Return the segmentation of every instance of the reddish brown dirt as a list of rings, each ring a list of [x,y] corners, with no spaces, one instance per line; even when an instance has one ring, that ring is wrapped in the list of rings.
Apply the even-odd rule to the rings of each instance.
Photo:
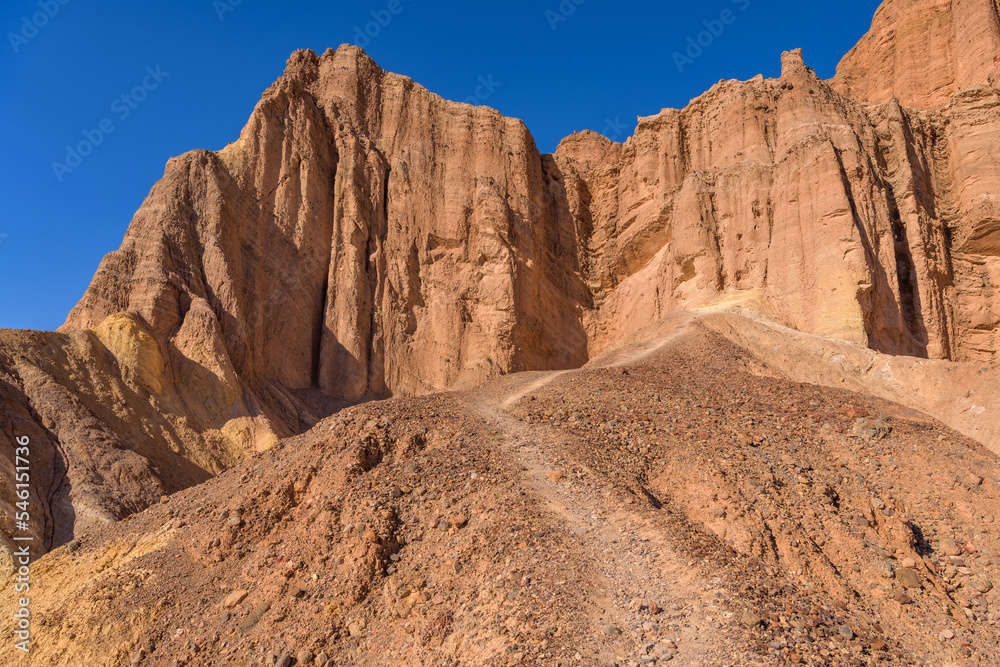
[[[645,345],[624,349],[579,371],[514,375],[470,392],[386,401],[351,408],[219,477],[48,555],[36,565],[33,605],[37,633],[30,665],[230,665],[315,664],[317,654],[333,665],[594,665],[598,664],[765,665],[999,664],[996,629],[1000,600],[988,583],[997,579],[998,460],[993,453],[920,414],[883,400],[760,375],[760,362],[699,323],[678,318],[677,331]]]

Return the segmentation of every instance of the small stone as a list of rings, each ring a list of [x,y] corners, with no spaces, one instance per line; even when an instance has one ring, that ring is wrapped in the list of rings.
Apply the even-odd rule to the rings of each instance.
[[[231,593],[226,598],[224,602],[224,608],[231,609],[235,607],[243,601],[247,597],[248,593],[246,590],[236,590]]]
[[[243,525],[242,517],[238,516],[232,516],[227,521],[227,525],[231,527],[239,527]]]
[[[717,509],[712,512],[713,516],[717,517],[718,518],[725,518],[726,516],[726,511],[722,509]]]
[[[363,539],[367,542],[374,544],[379,544],[379,538],[377,534],[373,530],[369,530],[364,534]]]
[[[969,582],[969,588],[981,594],[985,594],[989,593],[993,590],[994,586],[992,581],[985,579],[975,579]]]
[[[893,599],[894,601],[902,605],[907,605],[913,602],[912,598],[902,591],[898,591],[894,594]]]
[[[759,625],[763,623],[763,619],[759,616],[751,612],[745,612],[741,615],[740,619],[743,624],[748,627],[754,627]]]
[[[949,629],[941,631],[940,636],[942,640],[949,640],[954,639],[955,633]]]
[[[67,546],[67,550],[71,553],[75,552],[80,548],[81,544],[79,540],[74,540],[69,542]]]
[[[330,659],[327,653],[321,651],[315,658],[314,663],[317,667],[324,667]]]
[[[552,482],[557,483],[563,479],[564,477],[563,473],[558,471],[550,473],[549,478]]]
[[[961,555],[963,551],[961,547],[953,540],[946,539],[940,541],[938,550],[942,555],[951,556],[957,556]]]
[[[364,629],[364,624],[359,621],[356,621],[349,624],[348,631],[351,637],[358,637],[363,633]]]
[[[301,650],[296,657],[298,665],[308,665],[313,659],[313,654],[308,650]]]
[[[605,635],[611,637],[618,637],[623,633],[618,627],[611,625],[606,625],[603,629]]]
[[[453,516],[449,519],[449,523],[456,528],[459,529],[463,527],[467,524],[468,520],[466,516],[462,514],[457,515]]]
[[[850,640],[854,638],[854,633],[853,629],[846,625],[841,625],[838,629],[839,635],[845,639]]]
[[[883,440],[889,436],[893,429],[885,422],[881,420],[872,420],[860,418],[853,425],[852,434],[867,442]]]
[[[288,667],[291,665],[292,659],[289,654],[284,654],[279,657],[275,663],[275,667]]]
[[[900,568],[896,573],[897,580],[906,588],[919,588],[921,585],[921,579],[919,574],[915,569],[909,568]]]

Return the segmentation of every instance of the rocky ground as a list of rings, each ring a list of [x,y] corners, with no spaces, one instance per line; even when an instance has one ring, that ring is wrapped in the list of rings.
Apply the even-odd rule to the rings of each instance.
[[[370,403],[348,409],[212,480],[173,495],[146,511],[75,541],[40,560],[32,572],[36,637],[30,665],[704,665],[992,665],[1000,663],[996,622],[1000,620],[997,457],[978,444],[909,408],[846,390],[823,388],[775,377],[756,357],[690,317],[679,316],[653,341],[621,349],[577,371],[513,375],[469,392]]]

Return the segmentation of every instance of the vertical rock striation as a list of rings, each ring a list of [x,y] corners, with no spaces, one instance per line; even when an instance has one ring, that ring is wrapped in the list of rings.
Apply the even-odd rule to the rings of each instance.
[[[972,88],[1000,86],[1000,4],[995,0],[885,0],[876,12],[871,29],[842,60],[832,84],[837,90],[852,98],[865,103],[885,103],[896,97],[903,105],[925,109],[945,106],[956,93]]]

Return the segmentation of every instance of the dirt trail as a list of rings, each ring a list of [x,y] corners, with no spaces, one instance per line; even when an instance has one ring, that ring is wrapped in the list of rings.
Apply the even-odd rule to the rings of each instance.
[[[500,394],[472,393],[468,408],[504,434],[503,445],[522,474],[522,482],[555,523],[579,536],[585,545],[595,591],[588,612],[594,635],[602,636],[612,649],[600,657],[605,661],[640,661],[644,664],[659,664],[678,658],[678,664],[690,665],[711,664],[735,650],[720,630],[733,615],[726,606],[728,592],[698,565],[672,548],[666,536],[673,534],[670,515],[658,509],[650,499],[635,496],[587,467],[574,453],[573,437],[549,426],[526,423],[512,416],[507,409],[559,378],[578,372],[573,370],[530,375]],[[594,361],[588,368],[620,368],[648,357],[685,333],[690,318],[685,318],[675,331],[644,344],[620,349]]]
[[[651,356],[690,331],[690,324],[697,319],[697,313],[682,311],[678,311],[640,332],[636,337],[642,342],[636,342],[609,350],[590,361],[584,368],[611,368],[627,366],[638,363],[647,359]],[[655,336],[654,333],[672,325],[673,329]],[[653,336],[646,340],[647,335]]]
[[[688,326],[696,317],[692,314],[674,314],[677,320],[676,328],[665,334],[644,342],[613,349],[591,360],[584,368],[588,369],[622,367],[642,361],[662,349],[688,331]],[[477,393],[479,400],[477,407],[489,410],[494,404],[506,409],[543,387],[564,376],[580,372],[579,368],[561,371],[526,373],[520,374],[521,383],[500,396]]]

